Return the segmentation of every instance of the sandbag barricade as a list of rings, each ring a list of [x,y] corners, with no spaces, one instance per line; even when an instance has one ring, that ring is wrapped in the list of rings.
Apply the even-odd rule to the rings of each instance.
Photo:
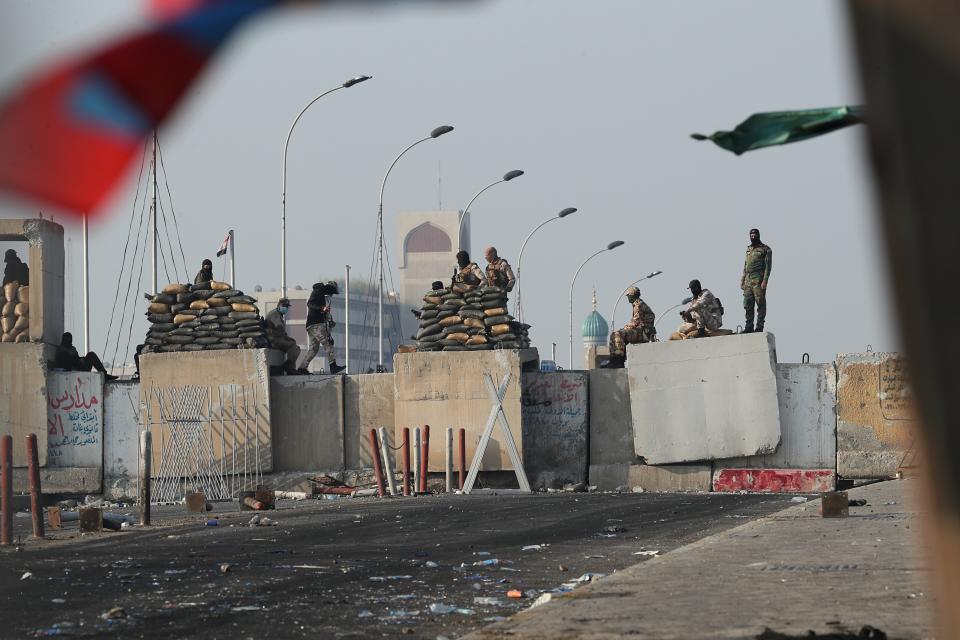
[[[29,341],[29,286],[21,286],[15,281],[4,285],[0,293],[0,341],[7,343],[21,343]]]
[[[474,286],[458,283],[451,287],[428,292],[423,296],[424,303],[419,312],[419,327],[415,337],[417,351],[475,351],[497,349],[521,349],[529,347],[529,325],[517,322],[507,312],[507,292],[498,286]]]

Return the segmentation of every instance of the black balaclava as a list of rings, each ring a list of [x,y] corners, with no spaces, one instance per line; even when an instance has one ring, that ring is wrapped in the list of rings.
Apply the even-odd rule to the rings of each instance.
[[[689,285],[689,289],[694,298],[698,298],[702,291],[702,287],[700,281],[695,279],[690,281]]]
[[[456,257],[458,265],[461,269],[465,268],[466,266],[470,264],[470,258],[468,252],[462,250],[457,253]]]
[[[431,287],[433,291],[437,291],[443,289],[444,285],[442,281],[433,281]]]
[[[212,261],[208,259],[204,259],[202,263],[202,270],[208,271],[212,271]]]
[[[5,253],[4,262],[13,262],[18,260],[18,257],[14,249],[8,249]]]
[[[761,244],[760,233],[758,229],[755,228],[750,230],[750,237],[752,246],[757,246]],[[753,234],[756,234],[756,238],[754,240]]]
[[[65,347],[69,347],[73,346],[72,339],[72,334],[69,332],[65,332],[62,338],[61,345]]]

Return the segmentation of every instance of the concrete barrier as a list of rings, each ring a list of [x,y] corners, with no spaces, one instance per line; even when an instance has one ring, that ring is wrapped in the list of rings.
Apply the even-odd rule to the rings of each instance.
[[[344,425],[343,376],[313,376],[279,376],[271,379],[272,432],[273,440],[274,471],[334,471],[344,469]]]
[[[368,435],[370,428],[386,427],[391,432],[395,423],[394,408],[395,385],[393,373],[388,374],[365,374],[344,376],[344,441],[346,469],[352,470],[369,468],[373,466]]]
[[[103,471],[104,495],[112,499],[134,499],[137,495],[137,484],[139,464],[139,434],[142,429],[140,420],[141,412],[140,383],[128,382],[112,382],[104,386]]]
[[[47,407],[47,467],[74,467],[103,468],[103,421],[104,413],[103,378],[100,373],[55,371],[48,374],[47,379],[48,402]]]
[[[917,444],[917,425],[914,412],[913,399],[905,361],[901,355],[893,353],[872,352],[839,355],[837,360],[838,374],[837,396],[838,401],[837,456],[837,472],[843,478],[882,478],[895,476],[901,467],[914,466]]]
[[[715,471],[713,481],[713,490],[720,492],[736,492],[743,491],[765,493],[820,493],[835,490],[835,473],[833,469],[779,469],[775,468],[755,469],[724,468]]]
[[[14,443],[13,457],[14,467],[26,467],[27,463],[24,444],[26,435],[33,433],[37,435],[39,464],[44,467],[47,463],[47,437],[48,433],[46,373],[47,349],[42,343],[0,343],[0,435],[12,435]]]
[[[639,459],[634,451],[634,438],[628,377],[626,369],[596,369],[589,371],[589,457],[591,465],[603,465],[623,463],[638,463]]]
[[[531,488],[560,488],[565,484],[586,482],[588,461],[588,433],[589,429],[588,372],[559,371],[550,373],[528,372],[522,374],[522,429],[524,449],[524,466]]]
[[[492,404],[485,386],[483,373],[491,373],[496,386],[500,384],[509,371],[511,375],[503,405],[519,454],[523,455],[521,416],[521,352],[513,350],[472,352],[445,352],[398,354],[394,355],[395,397],[395,417],[394,442],[402,442],[402,428],[429,425],[432,430],[429,455],[430,471],[442,471],[444,467],[443,440],[442,435],[446,427],[466,428],[466,444],[468,465],[472,458],[490,413]],[[480,469],[484,471],[511,470],[512,466],[500,428],[496,427],[484,453]]]
[[[626,463],[612,463],[590,465],[590,483],[602,490],[610,491],[619,488],[624,488],[629,491],[638,488],[651,492],[705,492],[711,490],[711,464],[687,464],[653,465]]]
[[[773,453],[780,440],[780,428],[774,336],[768,333],[748,334],[628,346],[627,363],[635,452],[651,464],[675,463]]]

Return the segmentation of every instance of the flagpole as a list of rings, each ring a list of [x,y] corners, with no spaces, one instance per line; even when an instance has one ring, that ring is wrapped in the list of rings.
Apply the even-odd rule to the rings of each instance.
[[[152,283],[152,291],[154,295],[159,293],[158,283],[157,256],[158,245],[157,240],[157,174],[156,160],[157,144],[157,133],[155,128],[153,134],[152,161],[151,200],[150,221],[151,225],[152,245],[151,265]]]
[[[344,365],[346,374],[350,373],[349,367],[350,361],[350,320],[349,316],[350,298],[350,265],[345,265],[345,312],[344,323],[345,345],[345,358]]]
[[[84,353],[90,353],[89,340],[89,281],[88,258],[88,221],[87,214],[84,212],[82,220],[82,243],[83,265],[83,335]]]
[[[229,230],[229,253],[231,286],[236,287],[235,262],[235,237],[234,230]]]

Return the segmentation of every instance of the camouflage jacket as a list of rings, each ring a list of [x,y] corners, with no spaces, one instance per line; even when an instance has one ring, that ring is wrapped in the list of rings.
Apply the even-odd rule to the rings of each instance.
[[[654,325],[655,315],[651,308],[641,299],[637,298],[632,305],[632,315],[631,319],[624,328],[629,329],[638,329],[642,327],[651,327]]]
[[[769,280],[772,267],[772,249],[766,245],[761,243],[756,246],[750,245],[747,247],[743,273],[741,281],[758,279],[764,281]]]
[[[514,274],[512,268],[506,260],[502,258],[498,258],[495,262],[488,264],[486,268],[486,279],[488,285],[501,287],[507,291],[511,291],[516,283],[516,279]]]
[[[282,341],[286,340],[288,337],[285,327],[285,321],[283,316],[276,307],[268,313],[265,319],[265,330],[268,340],[272,343],[277,340]]]
[[[478,285],[483,284],[486,280],[484,273],[475,262],[472,262],[465,267],[457,271],[453,278],[453,282],[471,285]]]
[[[688,312],[698,311],[702,315],[705,325],[711,329],[718,329],[722,323],[722,315],[720,309],[720,305],[714,295],[707,289],[702,289],[701,294],[691,302],[687,309]]]

